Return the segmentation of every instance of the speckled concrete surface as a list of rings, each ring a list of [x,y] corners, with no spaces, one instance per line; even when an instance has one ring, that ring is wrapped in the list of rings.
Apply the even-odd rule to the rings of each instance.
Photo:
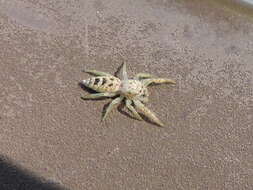
[[[153,189],[223,189],[234,190],[241,189],[248,190],[253,188],[253,84],[252,80],[253,64],[253,23],[250,17],[218,4],[200,1],[152,0],[115,0],[70,0],[66,1],[54,0],[37,1],[33,0],[0,0],[0,145],[0,155],[9,157],[15,163],[39,176],[67,188],[75,190],[92,189]],[[84,101],[79,98],[87,92],[78,86],[78,82],[89,76],[80,70],[90,68],[114,73],[124,60],[128,65],[128,71],[132,76],[139,71],[151,72],[157,76],[173,78],[178,82],[176,86],[164,85],[150,87],[151,98],[148,107],[153,110],[166,125],[163,129],[149,123],[136,121],[116,109],[108,117],[106,122],[100,123],[102,107],[110,100],[92,101]]]

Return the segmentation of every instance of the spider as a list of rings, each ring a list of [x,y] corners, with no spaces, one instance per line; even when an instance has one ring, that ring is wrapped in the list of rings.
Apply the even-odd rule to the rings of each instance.
[[[126,64],[124,63],[122,67],[122,76],[123,76],[122,80],[108,73],[103,72],[94,70],[84,70],[84,72],[91,74],[96,76],[84,80],[80,83],[89,88],[99,93],[90,94],[81,98],[85,100],[90,99],[96,99],[104,97],[116,97],[109,105],[106,110],[102,118],[102,122],[105,119],[114,106],[119,104],[125,100],[125,104],[128,109],[132,114],[133,117],[139,120],[143,120],[139,113],[136,110],[136,108],[141,111],[143,115],[144,115],[150,120],[159,126],[165,126],[155,115],[152,111],[147,108],[144,104],[148,102],[149,93],[148,92],[147,86],[152,83],[157,84],[168,83],[175,84],[175,81],[170,79],[160,78],[156,78],[150,74],[146,73],[138,73],[133,79],[129,79],[126,70]]]

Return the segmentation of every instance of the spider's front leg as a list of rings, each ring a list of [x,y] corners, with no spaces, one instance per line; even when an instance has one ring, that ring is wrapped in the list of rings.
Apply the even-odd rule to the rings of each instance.
[[[134,117],[139,120],[143,120],[139,114],[132,105],[132,101],[128,99],[126,99],[126,106],[131,112]]]
[[[172,84],[176,84],[176,82],[175,81],[171,79],[161,78],[154,78],[150,79],[145,79],[142,81],[145,87],[146,86],[147,86],[151,84],[152,83],[157,84],[168,83]]]
[[[107,108],[105,113],[102,119],[102,121],[105,120],[105,119],[114,106],[115,106],[121,102],[124,98],[125,97],[121,97],[121,96],[117,98],[112,101]]]
[[[113,97],[117,95],[116,93],[93,93],[95,94],[90,94],[83,97],[80,97],[85,100],[90,99],[96,99],[104,97]]]
[[[142,111],[144,115],[150,119],[152,121],[158,125],[162,127],[165,125],[155,116],[155,114],[146,107],[138,100],[134,100],[134,103],[136,107]]]

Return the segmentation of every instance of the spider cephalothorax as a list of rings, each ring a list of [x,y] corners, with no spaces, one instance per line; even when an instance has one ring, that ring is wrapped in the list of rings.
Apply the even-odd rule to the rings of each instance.
[[[169,79],[159,78],[155,78],[151,75],[146,73],[140,73],[136,75],[133,79],[128,79],[126,68],[125,62],[123,65],[123,69],[122,73],[123,77],[121,80],[113,75],[103,72],[92,70],[85,70],[85,72],[95,75],[96,76],[82,81],[83,85],[94,90],[98,92],[98,93],[88,95],[82,98],[85,99],[94,99],[104,97],[112,97],[119,96],[113,100],[109,105],[103,117],[103,121],[104,120],[113,107],[118,104],[125,99],[126,106],[130,111],[135,119],[142,120],[141,116],[139,114],[135,109],[135,108],[139,109],[142,113],[152,121],[158,125],[163,126],[162,122],[156,117],[154,113],[150,111],[150,110],[142,104],[148,102],[148,98],[149,94],[148,93],[147,86],[152,83],[158,84],[165,83],[169,83],[176,84],[173,80]]]

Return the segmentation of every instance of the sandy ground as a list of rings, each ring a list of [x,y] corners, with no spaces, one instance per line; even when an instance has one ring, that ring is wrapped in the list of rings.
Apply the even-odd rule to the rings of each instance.
[[[138,190],[179,189],[209,189],[246,190],[253,189],[253,84],[252,80],[253,64],[253,21],[249,16],[214,3],[196,1],[156,0],[103,0],[70,0],[66,1],[46,0],[41,1],[29,0],[0,0],[0,167],[0,189],[56,189],[47,184],[54,184],[58,189],[85,190],[134,189]],[[124,60],[128,66],[128,73],[132,76],[138,72],[150,72],[158,76],[171,78],[177,81],[177,86],[167,85],[149,87],[151,95],[148,105],[166,125],[163,129],[145,121],[141,122],[133,119],[125,113],[126,109],[119,110],[115,109],[104,123],[100,123],[103,107],[111,100],[83,101],[80,97],[88,92],[79,87],[78,82],[90,76],[80,71],[85,68],[90,68],[115,73]]]

